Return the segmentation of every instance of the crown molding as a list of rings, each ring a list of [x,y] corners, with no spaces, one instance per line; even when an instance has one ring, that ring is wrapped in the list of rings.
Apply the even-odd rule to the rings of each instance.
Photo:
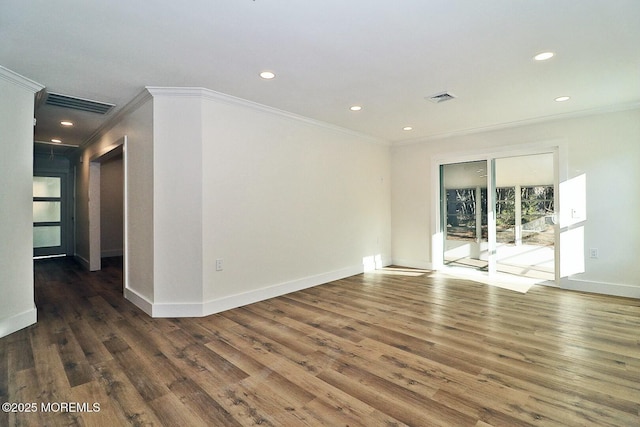
[[[32,80],[25,77],[2,66],[0,66],[0,78],[1,78],[30,91],[33,93],[36,93],[45,88],[45,86]]]
[[[152,95],[145,88],[129,102],[121,108],[114,112],[112,116],[99,127],[84,141],[78,146],[80,149],[84,149],[94,143],[98,140],[118,123],[123,117],[137,109],[149,100],[152,99]]]
[[[155,87],[149,86],[145,89],[155,97],[165,96],[172,97],[197,97],[202,99],[209,100],[242,107],[292,120],[346,135],[363,139],[371,143],[389,146],[392,144],[387,140],[378,138],[362,133],[314,119],[241,98],[215,91],[210,89],[198,87]]]
[[[589,116],[617,112],[626,111],[640,108],[640,102],[633,102],[631,103],[607,105],[605,106],[552,115],[542,116],[534,118],[502,123],[493,125],[465,129],[406,140],[391,142],[391,145],[396,147],[416,144],[427,143],[449,138],[469,135],[514,128],[523,126],[539,124],[559,120],[584,117]]]

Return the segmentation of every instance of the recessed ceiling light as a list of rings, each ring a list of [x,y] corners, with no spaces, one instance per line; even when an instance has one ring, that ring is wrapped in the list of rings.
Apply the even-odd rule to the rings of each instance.
[[[62,121],[59,123],[63,126],[70,127],[74,125],[73,122],[65,120],[63,121]]]
[[[402,129],[405,131],[410,131],[414,129],[411,127],[411,126],[407,126]]]
[[[543,52],[534,56],[534,59],[537,61],[542,61],[547,60],[553,57],[555,53],[551,52]]]
[[[559,102],[564,102],[569,100],[571,98],[568,96],[562,96],[554,99],[556,100],[554,101]]]
[[[62,141],[62,140],[57,138],[53,138],[52,140],[51,138],[51,142],[56,143],[61,143]]]
[[[350,109],[352,111],[359,111],[363,108],[362,107],[358,105],[353,105],[355,106],[351,106]]]
[[[260,77],[267,80],[275,78],[275,73],[274,73],[270,71],[264,71],[260,73]]]

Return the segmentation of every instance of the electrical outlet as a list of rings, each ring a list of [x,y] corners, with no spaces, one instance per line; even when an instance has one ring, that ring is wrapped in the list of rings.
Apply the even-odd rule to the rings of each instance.
[[[223,259],[216,259],[215,263],[215,267],[216,271],[222,271],[223,269]]]
[[[594,258],[594,259],[599,257],[598,250],[597,248],[590,248],[590,258]]]

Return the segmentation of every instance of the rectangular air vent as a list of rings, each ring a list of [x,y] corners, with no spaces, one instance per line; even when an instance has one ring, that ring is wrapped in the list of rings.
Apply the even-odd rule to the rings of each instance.
[[[454,99],[456,98],[456,96],[450,93],[446,92],[442,92],[425,98],[430,101],[435,103],[439,103]]]
[[[55,106],[77,110],[91,112],[99,114],[106,114],[116,105],[107,103],[101,102],[65,95],[53,93],[48,93],[45,103],[47,105]]]

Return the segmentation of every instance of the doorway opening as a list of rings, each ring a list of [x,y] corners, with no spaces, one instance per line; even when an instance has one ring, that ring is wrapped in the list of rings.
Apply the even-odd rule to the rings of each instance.
[[[126,187],[126,137],[124,137],[100,153],[91,157],[89,167],[89,271],[96,271],[101,270],[103,266],[117,267],[121,266],[123,290],[126,286],[126,270],[127,260],[126,251],[127,243],[126,222],[127,218]]]

